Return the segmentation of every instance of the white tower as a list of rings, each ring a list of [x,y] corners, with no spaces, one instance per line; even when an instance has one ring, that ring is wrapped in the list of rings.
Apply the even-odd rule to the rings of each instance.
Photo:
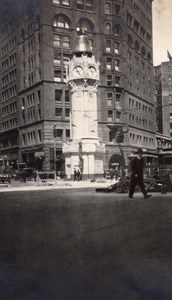
[[[83,174],[83,178],[91,178],[103,176],[103,158],[105,151],[105,146],[100,141],[98,137],[98,125],[97,102],[97,92],[99,81],[99,62],[96,61],[88,42],[87,36],[81,33],[77,36],[75,46],[69,66],[68,75],[68,83],[70,90],[71,116],[70,123],[71,140],[63,145],[63,152],[65,156],[65,165],[67,177],[71,179],[75,168],[80,168]]]

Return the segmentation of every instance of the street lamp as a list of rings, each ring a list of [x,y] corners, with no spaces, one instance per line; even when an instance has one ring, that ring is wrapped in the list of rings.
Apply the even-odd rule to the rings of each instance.
[[[56,130],[56,124],[54,124],[53,130],[54,144],[54,170],[55,174],[54,177],[56,183],[56,135],[57,137]]]

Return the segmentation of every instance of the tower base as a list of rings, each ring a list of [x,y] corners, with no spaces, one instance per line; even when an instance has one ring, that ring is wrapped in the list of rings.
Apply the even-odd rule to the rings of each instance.
[[[103,177],[104,173],[103,163],[103,159],[105,152],[105,145],[100,142],[99,140],[95,139],[82,139],[79,141],[74,141],[68,142],[63,144],[63,152],[65,156],[65,170],[67,178],[68,179],[73,179],[74,177],[74,169],[78,170],[79,169],[82,175],[82,179],[94,179],[99,177]]]

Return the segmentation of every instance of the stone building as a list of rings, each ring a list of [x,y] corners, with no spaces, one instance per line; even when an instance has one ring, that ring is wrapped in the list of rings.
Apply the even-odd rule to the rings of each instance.
[[[64,157],[62,151],[62,143],[70,139],[70,128],[69,124],[70,112],[70,106],[69,91],[66,82],[66,66],[68,65],[76,36],[76,27],[80,28],[86,32],[91,46],[100,65],[100,83],[98,91],[98,135],[106,146],[106,154],[104,162],[104,169],[116,164],[126,167],[128,163],[127,156],[139,146],[153,152],[155,147],[154,87],[152,57],[152,0],[110,0],[106,1],[92,0],[33,0],[15,0],[0,0],[1,9],[0,28],[1,66],[0,73],[1,81],[0,116],[0,153],[3,164],[14,164],[18,162],[25,162],[30,165],[45,169],[51,169],[55,168],[54,159],[56,160],[56,168],[61,169],[64,165]]]
[[[172,136],[172,58],[170,58],[169,61],[163,62],[159,65],[155,67],[154,66],[155,74],[155,89],[156,109],[156,116],[157,132],[158,132],[167,136]]]

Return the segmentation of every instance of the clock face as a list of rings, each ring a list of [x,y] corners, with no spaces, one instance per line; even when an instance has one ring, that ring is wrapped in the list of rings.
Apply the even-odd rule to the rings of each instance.
[[[83,74],[83,70],[81,66],[77,66],[73,69],[73,73],[76,75],[74,76],[82,76]]]
[[[92,77],[96,75],[96,71],[95,67],[91,66],[88,68],[88,74]]]
[[[127,133],[128,131],[128,127],[127,126],[123,126],[122,129],[124,133]]]

